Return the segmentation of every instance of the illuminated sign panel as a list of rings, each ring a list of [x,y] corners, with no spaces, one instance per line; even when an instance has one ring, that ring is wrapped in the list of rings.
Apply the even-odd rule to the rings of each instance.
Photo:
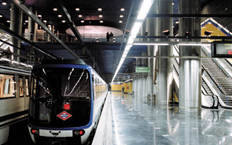
[[[211,46],[211,51],[212,57],[217,57],[221,58],[219,57],[226,58],[232,58],[232,40],[231,42],[221,41],[214,41]]]

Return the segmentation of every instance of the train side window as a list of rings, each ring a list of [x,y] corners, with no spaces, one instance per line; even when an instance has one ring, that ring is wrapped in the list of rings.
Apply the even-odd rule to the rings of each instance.
[[[20,97],[24,97],[24,85],[23,78],[21,76],[19,79],[19,95]]]
[[[25,86],[26,96],[29,96],[29,79],[30,78],[26,77],[25,82]]]
[[[16,83],[14,79],[14,75],[12,75],[0,74],[0,97],[1,99],[6,98],[16,97],[15,96],[15,91],[16,93],[15,88],[16,88],[15,85]]]
[[[31,82],[31,88],[30,86],[31,90],[30,93],[32,94],[30,96],[34,99],[35,99],[36,93],[36,87],[37,79],[32,79]]]

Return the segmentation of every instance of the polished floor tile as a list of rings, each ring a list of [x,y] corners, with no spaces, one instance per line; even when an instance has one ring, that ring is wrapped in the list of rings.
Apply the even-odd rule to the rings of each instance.
[[[124,94],[124,97],[121,92],[111,92],[112,109],[113,125],[114,145],[232,145],[232,110],[224,109],[221,108],[217,109],[204,109],[202,108],[200,112],[193,110],[181,110],[175,106],[170,106],[168,107],[164,106],[158,107],[152,102],[150,98],[145,97],[141,97]]]

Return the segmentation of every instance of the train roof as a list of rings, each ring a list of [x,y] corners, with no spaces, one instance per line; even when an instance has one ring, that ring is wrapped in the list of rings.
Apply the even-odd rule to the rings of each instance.
[[[46,59],[44,60],[43,60],[41,64],[71,64],[84,65],[88,65],[81,59]]]

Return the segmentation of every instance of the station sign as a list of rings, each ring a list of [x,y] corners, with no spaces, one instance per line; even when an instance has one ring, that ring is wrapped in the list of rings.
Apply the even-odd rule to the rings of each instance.
[[[225,58],[232,58],[232,41],[214,41],[211,46],[211,53],[212,57]]]
[[[136,73],[150,73],[150,68],[148,67],[136,67]]]

